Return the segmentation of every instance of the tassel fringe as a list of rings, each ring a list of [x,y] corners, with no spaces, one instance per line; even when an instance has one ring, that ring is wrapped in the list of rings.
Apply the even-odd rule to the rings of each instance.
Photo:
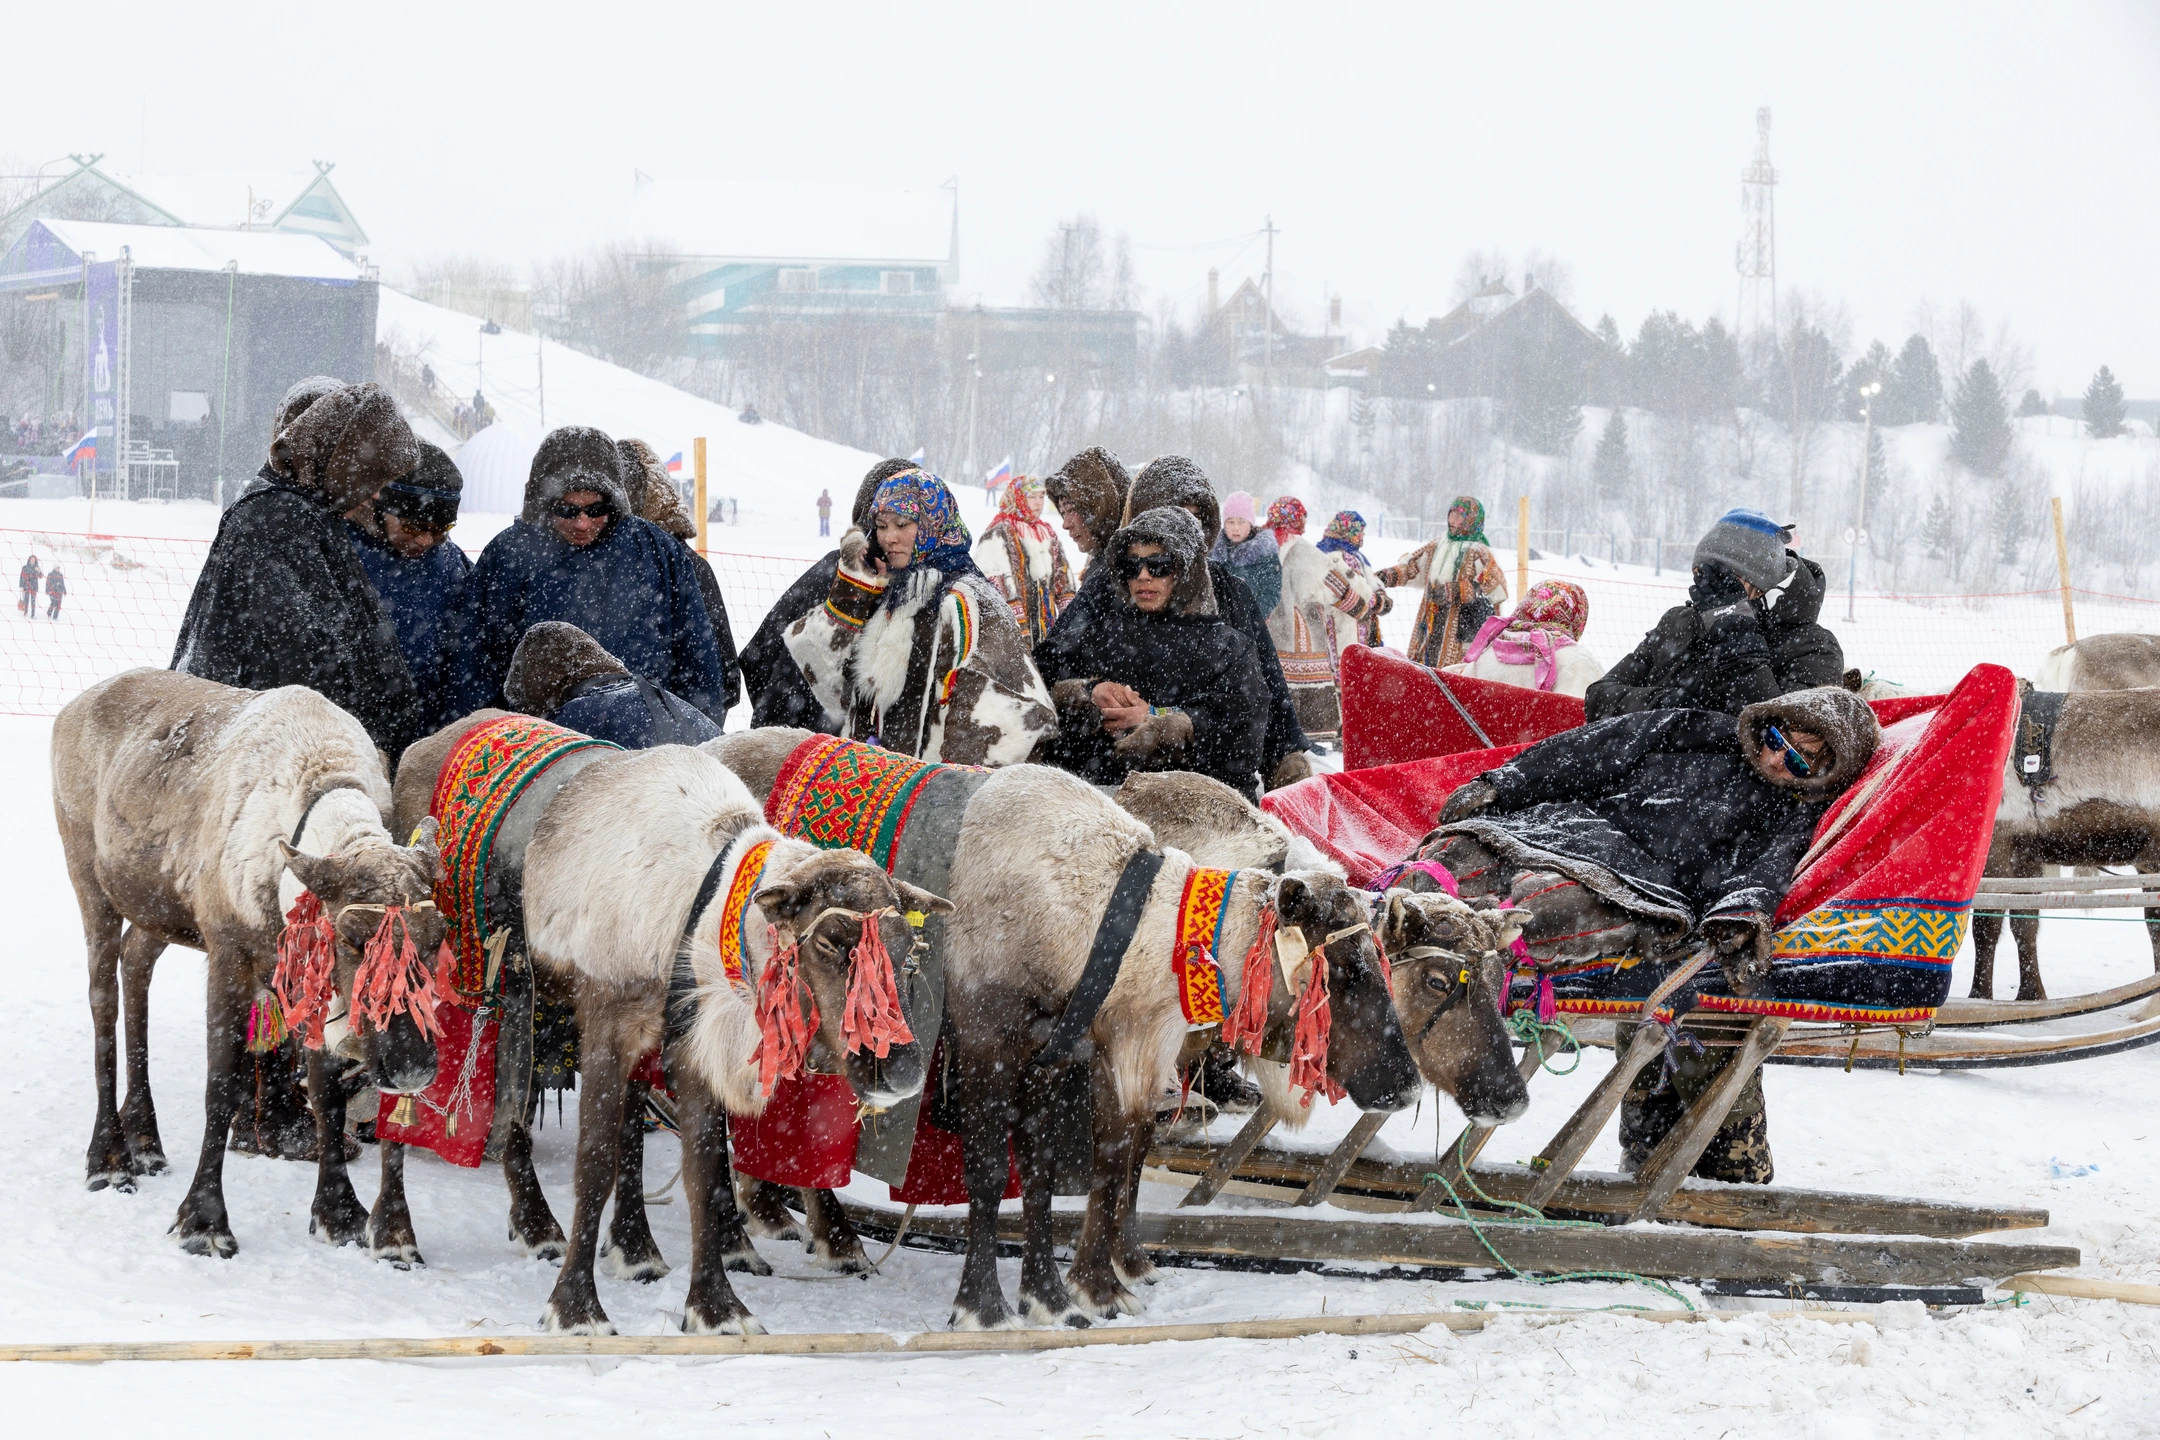
[[[862,918],[860,940],[850,954],[851,974],[845,999],[841,1030],[845,1048],[851,1053],[868,1048],[876,1058],[886,1058],[894,1043],[907,1043],[915,1040],[898,997],[892,960],[879,932],[879,916],[874,913]]]
[[[806,1068],[811,1036],[820,1017],[815,1000],[802,982],[796,937],[768,922],[767,932],[770,954],[758,977],[756,1010],[760,1038],[754,1054],[758,1068],[761,1093],[769,1099],[779,1079],[799,1076]]]
[[[332,920],[311,890],[302,893],[286,916],[286,925],[277,942],[277,961],[271,984],[272,996],[280,1012],[281,1031],[302,1033],[305,1046],[318,1050],[324,1042],[324,1029],[335,987],[335,938]]]
[[[1276,965],[1272,946],[1279,919],[1273,905],[1261,909],[1256,937],[1244,960],[1237,1002],[1225,1019],[1221,1034],[1222,1041],[1231,1048],[1257,1055],[1261,1050],[1267,1025]]]
[[[442,1033],[434,1015],[440,992],[449,986],[453,955],[446,941],[438,953],[436,969],[432,974],[418,959],[403,906],[387,906],[379,926],[364,948],[363,959],[355,977],[351,1011],[372,1029],[381,1032],[398,1013],[410,1013],[423,1038],[434,1039]]]

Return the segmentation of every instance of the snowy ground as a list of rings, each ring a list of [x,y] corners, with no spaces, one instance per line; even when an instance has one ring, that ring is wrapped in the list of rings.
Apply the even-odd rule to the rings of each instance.
[[[1738,1312],[1707,1325],[1656,1326],[1614,1315],[1552,1328],[1509,1319],[1476,1336],[1204,1343],[1032,1355],[676,1360],[264,1364],[246,1373],[229,1366],[7,1367],[0,1380],[18,1434],[76,1432],[91,1387],[123,1388],[130,1412],[158,1416],[160,1435],[229,1434],[236,1403],[255,1414],[307,1404],[338,1385],[346,1411],[382,1404],[400,1422],[463,1435],[529,1434],[539,1419],[601,1425],[702,1418],[793,1436],[860,1432],[868,1406],[880,1435],[953,1434],[972,1421],[1027,1435],[1429,1434],[1437,1422],[1490,1434],[1788,1435],[2153,1433],[2160,1410],[2160,1311],[2049,1299],[1932,1319],[1883,1312],[1860,1328]],[[32,806],[10,849],[16,1021],[0,1069],[0,1227],[17,1239],[0,1284],[0,1342],[449,1335],[531,1329],[555,1270],[518,1256],[505,1237],[501,1177],[415,1157],[409,1182],[426,1268],[405,1273],[307,1237],[311,1167],[231,1156],[225,1173],[241,1254],[223,1263],[180,1255],[165,1237],[200,1135],[202,966],[193,952],[170,952],[153,987],[152,1058],[163,1132],[178,1169],[129,1195],[80,1188],[93,1102],[78,923],[54,836],[42,817],[48,724],[0,719],[0,783]],[[2150,1051],[2065,1067],[1948,1076],[1773,1070],[1770,1083],[1781,1182],[2048,1207],[2055,1224],[2014,1237],[2079,1245],[2086,1275],[2160,1281],[2159,1149]],[[1633,1287],[1434,1283],[1166,1271],[1145,1322],[1435,1310],[1475,1297],[1570,1305],[1671,1303]],[[779,1274],[736,1283],[773,1331],[937,1328],[957,1282],[957,1258],[902,1250],[870,1281],[829,1279],[789,1247],[760,1242]],[[2133,978],[2151,963],[2136,926],[2067,918],[2045,929],[2051,984],[2063,993]],[[1504,1160],[1531,1154],[1610,1062],[1592,1051],[1576,1075],[1535,1082],[1533,1110],[1488,1152]],[[677,1322],[687,1279],[680,1270],[649,1288],[601,1280],[603,1300],[624,1333],[665,1333]],[[1450,1104],[1430,1100],[1382,1133],[1402,1155],[1426,1154],[1460,1123]],[[567,1221],[574,1119],[538,1134],[538,1163],[552,1202]],[[680,1267],[689,1249],[680,1202],[652,1211],[662,1250]],[[1295,1144],[1324,1145],[1351,1117],[1328,1112]],[[651,1184],[674,1168],[672,1140],[650,1146]],[[375,1191],[371,1151],[355,1173],[364,1200]],[[1618,1157],[1609,1135],[1588,1163],[1609,1168]]]

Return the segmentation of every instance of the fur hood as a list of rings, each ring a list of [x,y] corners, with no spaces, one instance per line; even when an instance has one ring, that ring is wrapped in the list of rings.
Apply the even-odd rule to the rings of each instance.
[[[1146,510],[1112,535],[1104,548],[1103,569],[1116,583],[1119,579],[1117,567],[1134,543],[1154,543],[1179,562],[1182,572],[1171,596],[1171,610],[1180,615],[1212,615],[1218,612],[1204,555],[1205,545],[1200,523],[1187,511],[1176,506],[1164,505]],[[1118,604],[1130,608],[1131,598],[1122,583],[1115,584]]]
[[[589,489],[601,494],[613,505],[619,518],[637,514],[623,479],[621,457],[611,438],[594,427],[573,426],[557,428],[543,439],[533,458],[520,519],[536,526],[548,518],[547,510],[572,490]]]
[[[1124,512],[1127,519],[1158,507],[1173,506],[1189,510],[1197,517],[1203,533],[1202,552],[1213,545],[1221,530],[1221,507],[1206,473],[1193,461],[1183,455],[1164,455],[1150,462],[1132,482]]]
[[[317,397],[277,433],[269,452],[270,468],[297,487],[319,493],[332,510],[342,513],[375,496],[385,484],[411,474],[421,462],[420,446],[389,393],[377,384],[343,386]]]
[[[1805,730],[1822,736],[1829,747],[1832,762],[1827,772],[1781,786],[1815,802],[1831,799],[1857,779],[1872,757],[1880,740],[1880,728],[1872,709],[1857,696],[1840,687],[1826,686],[1794,691],[1771,701],[1746,706],[1739,715],[1739,736],[1745,753],[1751,753],[1761,745],[1763,731],[1771,724]]]
[[[514,650],[502,689],[511,708],[543,719],[562,707],[582,684],[591,679],[630,674],[626,666],[603,645],[577,626],[561,621],[543,621],[528,629]]]
[[[636,439],[624,439],[616,442],[624,486],[632,513],[654,524],[676,538],[688,540],[696,536],[696,520],[682,498],[678,487],[655,452],[646,442]]]
[[[1085,525],[1098,548],[1125,521],[1127,496],[1133,484],[1132,476],[1114,453],[1098,445],[1079,452],[1044,480],[1045,493],[1054,507],[1073,505],[1081,511]]]

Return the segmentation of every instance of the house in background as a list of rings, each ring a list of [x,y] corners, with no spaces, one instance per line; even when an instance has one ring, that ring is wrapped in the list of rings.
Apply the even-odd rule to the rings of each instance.
[[[74,157],[76,167],[0,218],[0,254],[12,248],[35,219],[54,219],[151,226],[172,226],[259,231],[319,237],[350,259],[368,244],[367,235],[329,178],[334,165],[317,161],[310,172],[212,173],[173,175],[112,175],[98,168],[99,156]]]
[[[1502,281],[1493,279],[1455,309],[1420,326],[1398,325],[1390,334],[1376,371],[1382,389],[1392,395],[1426,395],[1442,399],[1481,396],[1507,401],[1527,384],[1554,385],[1578,397],[1604,392],[1620,357],[1545,289],[1530,287],[1519,297]]]

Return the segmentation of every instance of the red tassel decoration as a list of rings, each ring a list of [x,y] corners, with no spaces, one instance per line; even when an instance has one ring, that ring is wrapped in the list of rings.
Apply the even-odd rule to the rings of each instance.
[[[271,984],[287,1032],[300,1032],[308,1049],[320,1049],[324,1041],[324,1028],[335,986],[335,935],[332,921],[313,892],[304,891],[286,916],[286,925],[277,942],[277,961]]]
[[[897,994],[893,963],[879,933],[878,915],[872,914],[862,918],[860,939],[850,956],[852,971],[845,999],[841,1032],[846,1049],[851,1053],[868,1048],[879,1059],[887,1057],[893,1043],[907,1043],[915,1039]]]
[[[434,977],[419,961],[403,906],[386,906],[382,921],[366,945],[355,979],[351,1010],[371,1029],[382,1032],[396,1014],[409,1012],[424,1038],[434,1038],[441,1033],[434,1014],[438,999]]]
[[[771,952],[758,977],[756,1011],[760,1038],[753,1056],[758,1064],[761,1093],[769,1099],[778,1079],[798,1076],[806,1067],[810,1040],[819,1017],[815,999],[801,982],[798,945],[794,936],[769,923],[767,929]]]
[[[1256,937],[1244,960],[1237,1002],[1223,1022],[1221,1039],[1234,1050],[1241,1048],[1256,1055],[1260,1052],[1267,1024],[1276,966],[1273,943],[1278,921],[1274,907],[1270,905],[1261,909]]]
[[[1328,1077],[1327,1064],[1331,1025],[1331,1009],[1327,975],[1328,963],[1324,950],[1313,953],[1310,975],[1298,1002],[1288,1082],[1292,1087],[1306,1091],[1303,1104],[1309,1107],[1314,1094],[1325,1095],[1331,1102],[1343,1099],[1345,1092]]]

